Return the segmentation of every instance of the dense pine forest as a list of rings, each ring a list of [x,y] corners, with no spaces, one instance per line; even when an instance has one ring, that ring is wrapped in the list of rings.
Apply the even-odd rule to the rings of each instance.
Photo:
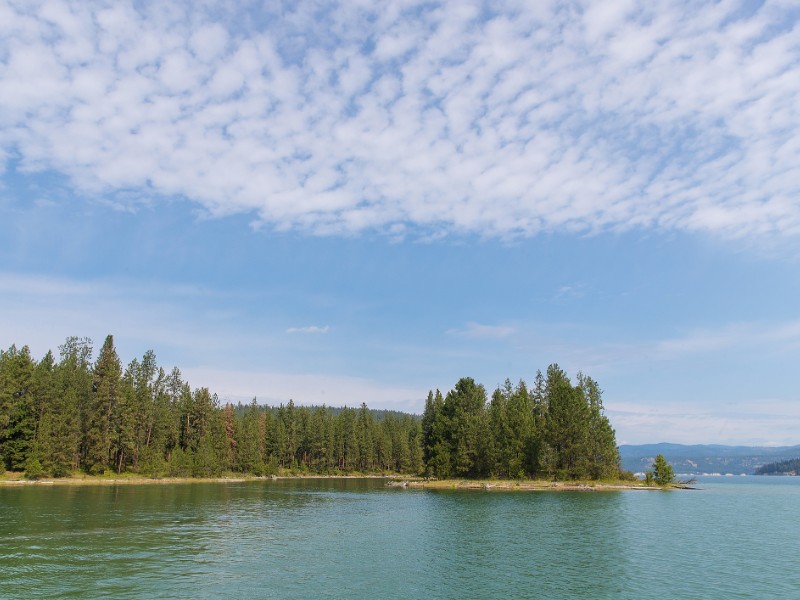
[[[800,458],[771,463],[763,465],[756,469],[755,474],[758,475],[797,475],[800,471]]]
[[[301,407],[290,401],[277,407],[223,403],[205,387],[192,389],[176,367],[168,372],[158,366],[152,350],[123,369],[112,336],[107,337],[95,361],[90,339],[69,337],[61,347],[58,362],[51,351],[37,362],[26,346],[0,351],[0,468],[25,472],[29,477],[62,476],[78,471],[94,474],[131,472],[153,477],[217,477],[231,473],[262,475],[288,472],[313,474],[394,473],[463,478],[491,477],[512,478],[553,477],[561,479],[598,479],[619,477],[619,458],[614,432],[604,414],[599,386],[592,379],[579,373],[575,385],[556,364],[537,374],[532,390],[522,380],[515,386],[508,380],[488,398],[485,388],[464,377],[444,396],[438,391],[429,393],[422,417],[393,411],[375,411],[362,404],[359,408]]]

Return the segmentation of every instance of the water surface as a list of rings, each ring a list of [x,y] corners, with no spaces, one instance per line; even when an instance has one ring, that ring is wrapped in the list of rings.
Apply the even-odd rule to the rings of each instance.
[[[800,518],[800,478],[747,478],[701,480],[702,491],[654,492],[532,492],[434,491],[385,488],[381,480],[291,480],[204,484],[128,485],[108,487],[29,486],[0,488],[0,598],[524,598],[800,598]]]

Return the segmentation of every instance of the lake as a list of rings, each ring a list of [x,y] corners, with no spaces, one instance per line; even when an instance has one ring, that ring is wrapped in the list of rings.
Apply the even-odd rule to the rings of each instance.
[[[290,480],[219,483],[67,487],[53,486],[0,487],[0,598],[666,598],[800,598],[800,478],[701,478],[702,491],[539,492],[434,491],[386,488],[381,480]]]

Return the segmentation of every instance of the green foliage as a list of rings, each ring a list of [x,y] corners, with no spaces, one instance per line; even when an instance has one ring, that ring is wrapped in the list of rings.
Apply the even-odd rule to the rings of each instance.
[[[222,404],[207,388],[192,389],[176,368],[168,372],[158,366],[152,350],[130,362],[124,372],[110,335],[93,363],[91,340],[72,337],[64,342],[58,364],[50,352],[36,364],[26,347],[0,351],[0,460],[6,469],[26,471],[28,477],[63,476],[77,469],[111,478],[127,471],[152,477],[175,476],[217,477],[232,472],[264,476],[281,472],[335,474],[358,473],[400,473],[469,478],[484,477],[523,478],[546,476],[580,479],[614,477],[620,470],[614,434],[604,414],[598,385],[580,373],[574,385],[557,365],[551,365],[545,376],[538,372],[532,389],[521,380],[516,386],[507,380],[488,400],[485,388],[470,378],[463,378],[444,396],[438,391],[429,393],[422,418],[398,412],[370,410],[364,403],[358,409],[298,406],[291,400],[277,407],[260,406],[255,399],[247,405]]]
[[[170,454],[167,460],[167,474],[172,477],[190,477],[192,474],[193,459],[191,453],[186,451],[180,447],[176,447]]]
[[[108,469],[111,462],[112,436],[115,417],[122,417],[120,410],[123,405],[121,380],[121,366],[113,342],[113,336],[109,335],[105,340],[93,372],[92,393],[87,413],[86,428],[84,436],[84,459],[87,470],[92,474],[99,474]]]
[[[530,478],[548,476],[560,479],[584,479],[591,480],[617,478],[619,474],[619,456],[614,432],[604,414],[599,386],[590,378],[579,373],[575,386],[557,365],[550,365],[546,377],[538,372],[532,391],[522,380],[515,386],[508,380],[492,394],[491,400],[487,405],[485,390],[469,378],[461,379],[442,401],[440,392],[429,393],[421,423],[427,475],[440,478],[463,477]]]
[[[46,473],[36,453],[32,453],[25,461],[25,478],[33,480],[38,479],[47,474]]]
[[[674,474],[672,466],[668,463],[662,454],[658,454],[654,461],[652,471],[649,471],[645,474],[649,484],[650,477],[652,477],[652,481],[661,486],[666,486],[674,481]]]
[[[19,351],[13,344],[8,351],[0,351],[0,466],[9,470],[20,470],[24,468],[28,452],[33,443],[35,434],[35,407],[32,395],[32,385],[35,363],[31,357],[28,347],[24,345]]]

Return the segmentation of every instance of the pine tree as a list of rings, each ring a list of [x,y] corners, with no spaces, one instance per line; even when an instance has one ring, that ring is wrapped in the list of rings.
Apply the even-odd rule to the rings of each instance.
[[[426,410],[426,415],[423,416],[423,427],[428,430],[427,435],[423,433],[423,439],[425,454],[425,470],[427,475],[439,478],[447,478],[452,474],[451,425],[452,419],[445,411],[445,402],[441,392],[437,389],[431,400],[430,411]],[[424,423],[427,416],[429,423]]]
[[[0,351],[0,467],[11,470],[23,470],[30,449],[34,442],[36,420],[34,402],[31,392],[35,364],[26,345],[19,350],[13,344],[8,351]]]
[[[434,456],[434,449],[437,441],[434,436],[434,426],[437,410],[441,408],[434,403],[434,396],[432,391],[429,391],[426,400],[421,424],[422,432],[423,460],[426,465],[432,464]]]
[[[136,431],[138,427],[137,401],[135,388],[140,368],[139,362],[135,358],[130,364],[120,382],[118,397],[109,418],[110,439],[110,448],[112,467],[119,473],[133,461],[135,467]]]
[[[456,384],[455,388],[448,393],[444,401],[443,412],[450,420],[450,442],[452,466],[452,473],[466,477],[475,477],[484,473],[485,452],[488,447],[488,439],[484,421],[486,400],[486,392],[482,385],[477,385],[472,378],[462,378]]]
[[[588,469],[589,435],[588,422],[589,413],[587,404],[580,389],[572,386],[566,373],[555,364],[548,366],[545,385],[545,392],[547,408],[546,427],[546,438],[555,455],[554,469],[558,478],[577,478],[589,476]]]
[[[524,381],[520,381],[508,398],[507,409],[511,443],[508,461],[508,469],[510,477],[521,478],[535,474],[537,459],[537,443],[532,399]]]
[[[149,387],[149,392],[152,397],[152,408],[150,413],[145,415],[146,422],[139,430],[143,437],[137,438],[137,446],[134,452],[134,465],[139,467],[140,472],[156,476],[165,472],[167,468],[167,461],[169,454],[177,444],[180,417],[178,411],[173,409],[171,398],[168,388],[169,378],[163,369],[159,368],[155,379]]]
[[[421,423],[416,419],[406,416],[405,419],[407,423],[406,429],[409,442],[410,462],[408,472],[415,474],[420,474],[424,472],[423,438]]]
[[[121,398],[121,365],[115,349],[112,335],[108,335],[102,347],[94,368],[93,377],[92,395],[86,416],[87,423],[85,437],[85,464],[88,471],[92,473],[101,473],[109,467],[111,457],[112,427],[114,413]]]
[[[153,436],[157,408],[156,403],[157,396],[156,381],[157,375],[162,374],[157,365],[155,354],[152,350],[147,350],[139,363],[132,384],[134,393],[133,398],[134,426],[133,433],[133,441],[131,453],[131,460],[134,468],[138,468],[141,453],[148,450]]]
[[[219,402],[216,394],[212,395],[207,388],[200,388],[193,394],[193,416],[192,420],[193,428],[193,475],[197,477],[218,477],[225,471],[231,469],[229,450],[230,446],[226,431],[224,416],[219,407]]]
[[[654,460],[652,474],[656,483],[661,486],[665,486],[673,482],[674,478],[675,478],[673,469],[662,454],[658,454]]]
[[[48,351],[44,358],[35,367],[32,375],[30,392],[31,398],[31,405],[33,420],[33,437],[25,459],[25,465],[26,477],[35,478],[45,474],[49,470],[42,466],[45,462],[43,438],[43,426],[46,434],[48,425],[46,417],[46,413],[54,401],[57,392],[54,368],[54,360],[52,352]]]
[[[596,382],[590,377],[577,373],[578,385],[589,405],[589,442],[588,455],[590,475],[593,479],[613,478],[619,476],[620,466],[620,459],[614,432],[604,412],[602,401],[602,392]]]
[[[259,449],[260,441],[259,423],[260,419],[260,410],[254,398],[246,410],[240,422],[235,429],[237,453],[237,469],[241,472],[262,475],[264,470],[263,456]]]
[[[31,387],[32,403],[35,422],[34,431],[34,438],[38,440],[40,426],[45,414],[57,395],[57,384],[55,376],[55,360],[51,351],[48,351],[35,367],[32,378]]]
[[[92,341],[86,338],[69,337],[60,348],[60,361],[55,369],[56,393],[44,416],[40,429],[40,446],[43,456],[43,467],[55,476],[60,477],[81,466],[83,421],[87,413],[92,391],[91,359],[92,355]]]
[[[358,470],[362,472],[369,472],[373,470],[376,460],[374,453],[374,439],[375,435],[374,428],[374,422],[371,414],[365,403],[362,403],[358,413],[358,417],[356,422],[357,432],[359,461],[357,465]]]
[[[232,404],[228,402],[224,405],[223,412],[225,439],[224,451],[222,459],[226,470],[236,469],[238,460],[237,453],[237,447],[238,445],[236,429],[236,420]]]
[[[506,380],[505,388],[495,390],[492,396],[489,408],[491,434],[488,454],[489,458],[488,470],[490,474],[503,478],[511,476],[509,470],[509,458],[511,453],[512,433],[509,423],[507,405],[511,385],[509,380]]]

